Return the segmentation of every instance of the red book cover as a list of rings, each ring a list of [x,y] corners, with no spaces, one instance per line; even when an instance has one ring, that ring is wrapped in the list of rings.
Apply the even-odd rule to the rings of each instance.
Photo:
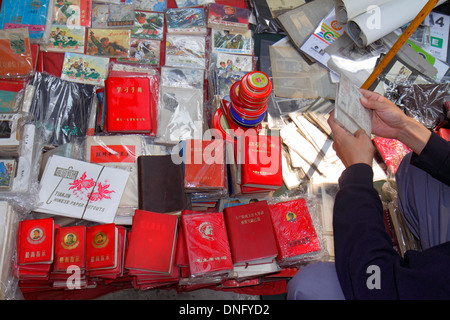
[[[224,208],[224,214],[229,237],[233,261],[235,265],[257,264],[266,262],[269,263],[277,256],[278,252],[269,209],[267,202],[265,200],[242,205]]]
[[[175,265],[179,267],[188,267],[189,265],[186,247],[185,238],[182,226],[182,224],[179,224],[178,233],[179,231],[178,237],[176,253],[175,261]]]
[[[281,136],[276,136],[250,135],[245,135],[240,142],[240,160],[241,186],[261,188],[279,189],[283,184],[281,162]]]
[[[440,128],[437,132],[437,134],[447,141],[450,141],[450,129],[446,128]]]
[[[42,219],[37,219],[20,221],[18,235],[18,265],[27,264],[50,264],[53,262],[54,244],[54,222],[52,218],[46,218]]]
[[[86,234],[86,271],[93,270],[111,268],[117,266],[117,258],[118,235],[118,231],[114,223],[104,224],[87,227]]]
[[[176,245],[177,239],[177,234],[178,216],[170,214],[159,213],[143,210],[135,210],[135,215],[133,216],[132,229],[125,264],[125,268],[130,269],[152,271],[167,274],[171,274],[174,263]]]
[[[225,187],[225,171],[224,146],[223,141],[219,139],[211,140],[186,140],[185,145],[184,167],[185,169],[185,188],[217,189]]]
[[[86,254],[86,226],[81,225],[79,226],[72,226],[57,228],[55,232],[55,257],[53,267],[53,272],[66,272],[68,267],[74,265],[78,266],[81,270],[85,270]]]
[[[231,271],[233,266],[229,242],[224,217],[222,212],[204,213],[185,210],[181,216],[186,245],[188,255],[190,275],[195,276],[209,274],[216,274],[225,273]]]
[[[123,275],[124,268],[123,268],[125,248],[126,238],[126,229],[122,226],[116,226],[118,239],[117,251],[116,253],[117,259],[117,263],[114,267],[106,269],[92,270],[88,273],[89,277],[97,277],[107,279],[115,279],[118,277]]]
[[[274,231],[276,236],[279,253],[278,259],[280,260],[320,250],[321,246],[308,209],[305,199],[301,198],[293,200],[269,205],[271,218],[272,218]]]
[[[116,133],[152,133],[152,118],[157,116],[154,112],[155,108],[155,104],[154,93],[151,87],[151,80],[146,77],[108,77],[105,83],[106,101],[106,131]]]
[[[412,150],[401,142],[395,139],[390,139],[381,137],[377,137],[372,140],[384,161],[387,166],[391,172],[391,173],[395,174],[401,162],[405,155],[411,152]]]

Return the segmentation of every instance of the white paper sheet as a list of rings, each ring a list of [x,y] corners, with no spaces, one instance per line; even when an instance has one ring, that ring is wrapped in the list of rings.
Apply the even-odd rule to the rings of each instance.
[[[407,0],[396,0],[394,1],[390,1],[378,7],[363,13],[349,20],[345,26],[345,30],[358,46],[365,47],[413,20],[427,3],[427,0],[417,0],[413,1]],[[446,1],[442,0],[438,2],[438,6]]]
[[[336,13],[336,17],[339,23],[344,24],[355,17],[369,10],[373,6],[380,6],[383,4],[394,0],[337,0],[335,4]]]

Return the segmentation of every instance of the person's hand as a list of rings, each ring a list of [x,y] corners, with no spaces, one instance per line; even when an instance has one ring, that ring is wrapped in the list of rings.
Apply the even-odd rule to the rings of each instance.
[[[398,107],[390,100],[377,93],[363,89],[359,89],[363,96],[360,100],[361,104],[366,108],[372,110],[372,134],[386,138],[399,140],[413,150],[416,154],[420,154],[423,149],[430,138],[431,132],[425,127],[417,121],[409,117]]]
[[[336,122],[334,120],[334,110],[328,119],[328,123],[332,131],[334,140],[333,144],[333,148],[336,152],[337,155],[341,160],[346,168],[354,164],[360,163],[364,163],[372,166],[375,149],[370,138],[363,129],[361,129],[352,134],[342,127]]]
[[[363,96],[360,100],[361,104],[366,108],[372,110],[372,133],[378,136],[395,139],[399,137],[399,132],[406,124],[408,118],[399,107],[396,106],[393,102],[379,94],[365,89],[359,89]]]

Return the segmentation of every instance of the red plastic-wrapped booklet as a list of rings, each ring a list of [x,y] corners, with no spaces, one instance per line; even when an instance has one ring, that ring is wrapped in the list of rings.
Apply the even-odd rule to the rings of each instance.
[[[178,216],[170,214],[159,213],[143,210],[136,210],[133,219],[132,229],[126,258],[125,267],[130,270],[147,271],[168,275],[172,273],[172,269],[174,264],[177,236]]]
[[[117,261],[118,231],[114,223],[104,224],[91,226],[87,228],[86,233],[86,271],[113,268],[117,266]]]
[[[277,190],[283,185],[281,165],[281,136],[248,135],[242,138],[240,146],[240,157],[239,157],[241,165],[241,185],[247,187],[265,188]]]
[[[184,163],[185,173],[185,189],[195,189],[193,190],[204,189],[210,190],[213,189],[225,189],[225,171],[224,148],[224,143],[220,140],[186,140]]]
[[[157,114],[157,96],[158,90],[154,90],[156,85],[150,77],[115,77],[109,76],[105,82],[106,98],[106,128],[107,132],[116,133],[133,133],[156,134],[155,121]]]
[[[321,246],[304,197],[297,199],[269,205],[272,220],[277,242],[279,253],[278,259],[282,260],[321,250]]]
[[[395,139],[390,139],[381,137],[377,137],[372,140],[384,161],[391,173],[395,174],[402,160],[405,155],[412,151],[412,150],[401,142]]]
[[[193,211],[184,210],[182,216],[182,222],[189,262],[190,273],[192,276],[211,275],[216,275],[229,272],[233,269],[233,266],[228,238],[224,217],[222,212],[208,213],[200,213]]]
[[[86,256],[86,226],[82,225],[77,226],[72,226],[57,228],[55,232],[55,259],[52,272],[66,272],[68,267],[74,265],[78,266],[81,270],[85,270]]]
[[[18,265],[35,264],[49,264],[53,263],[54,241],[54,222],[52,218],[46,218],[42,219],[24,220],[20,222],[18,234]]]

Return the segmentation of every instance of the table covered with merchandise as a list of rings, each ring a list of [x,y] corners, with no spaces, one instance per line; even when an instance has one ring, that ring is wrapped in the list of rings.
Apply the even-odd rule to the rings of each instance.
[[[57,1],[1,0],[0,23],[0,299],[93,299],[123,289],[147,290],[164,289],[186,292],[201,289],[228,291],[259,296],[286,294],[288,281],[305,265],[321,261],[334,261],[332,214],[339,177],[344,167],[332,148],[333,139],[326,120],[333,109],[339,122],[351,132],[363,128],[371,135],[366,115],[358,108],[358,90],[421,8],[407,8],[395,25],[383,26],[376,35],[362,28],[357,36],[347,26],[361,26],[367,11],[353,1],[322,0],[282,2],[249,0],[159,0]],[[442,0],[370,87],[395,102],[402,110],[449,140],[448,39],[450,20]],[[374,180],[384,204],[386,228],[400,254],[418,246],[400,216],[393,176],[401,160],[410,150],[398,141],[372,136],[378,152],[374,160]]]

